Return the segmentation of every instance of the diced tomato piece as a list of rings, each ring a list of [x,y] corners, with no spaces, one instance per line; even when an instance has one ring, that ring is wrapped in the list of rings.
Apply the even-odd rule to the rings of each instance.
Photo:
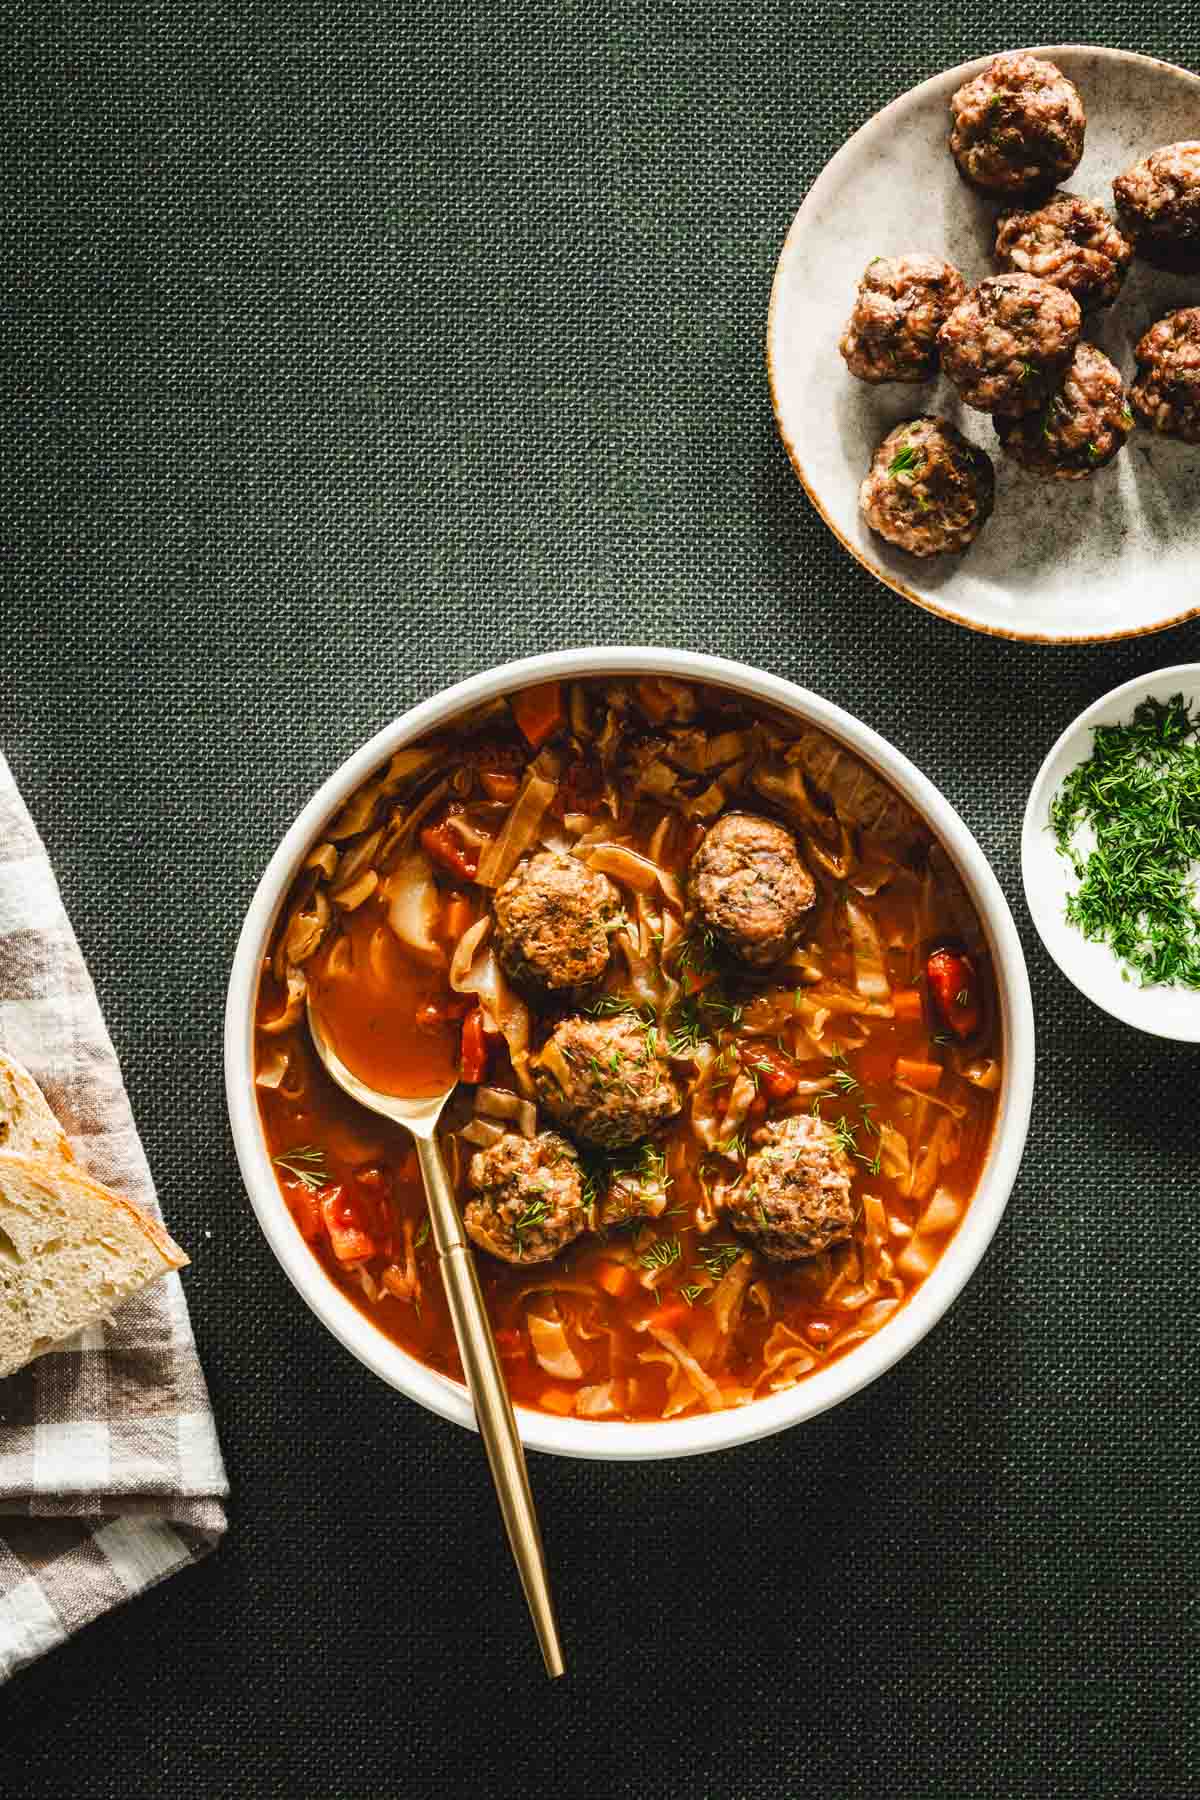
[[[569,1416],[574,1411],[575,1397],[574,1391],[563,1388],[546,1389],[540,1396],[539,1403],[543,1409],[562,1416]]]
[[[300,1184],[288,1184],[287,1197],[291,1211],[304,1240],[311,1243],[319,1237],[322,1227],[320,1204],[317,1193],[312,1189]]]
[[[979,1028],[981,1017],[978,977],[971,959],[963,952],[947,948],[941,948],[933,951],[927,959],[926,972],[927,983],[940,1017],[957,1038],[964,1040],[972,1036]]]
[[[430,859],[457,876],[473,881],[477,873],[479,857],[478,849],[462,842],[444,822],[421,829],[420,842]]]
[[[815,1316],[807,1322],[803,1329],[806,1337],[815,1347],[823,1347],[833,1337],[834,1327],[830,1321]]]
[[[923,1011],[920,991],[916,988],[894,990],[892,996],[893,1013],[896,1020],[903,1022],[920,1022],[923,1017]]]
[[[577,760],[569,763],[559,779],[552,810],[559,818],[573,812],[591,813],[598,807],[603,791],[603,784],[601,770],[593,763]]]
[[[772,1101],[784,1100],[794,1093],[798,1085],[799,1077],[793,1060],[773,1046],[753,1042],[742,1049],[742,1064],[756,1079],[763,1093]]]
[[[488,1060],[488,1048],[482,1010],[477,1004],[464,1020],[462,1030],[460,1073],[462,1081],[469,1084],[479,1084],[485,1079]]]
[[[353,1202],[340,1186],[323,1190],[320,1203],[321,1216],[335,1257],[342,1262],[360,1261],[376,1254],[374,1239],[363,1228]]]
[[[674,1330],[693,1316],[693,1309],[682,1299],[671,1301],[665,1301],[650,1315],[646,1323],[661,1329]]]

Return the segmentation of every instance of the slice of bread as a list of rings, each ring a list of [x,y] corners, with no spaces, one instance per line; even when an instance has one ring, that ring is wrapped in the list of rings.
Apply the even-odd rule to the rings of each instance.
[[[189,1259],[158,1224],[125,1199],[89,1177],[71,1162],[0,1152],[0,1377],[8,1375],[107,1313],[156,1277],[187,1264]]]
[[[43,1157],[51,1161],[62,1159],[74,1161],[68,1141],[50,1107],[32,1076],[18,1063],[10,1058],[0,1048],[0,1152]]]

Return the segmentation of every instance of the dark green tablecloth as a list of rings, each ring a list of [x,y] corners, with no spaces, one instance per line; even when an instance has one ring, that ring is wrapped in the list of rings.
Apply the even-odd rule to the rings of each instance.
[[[832,540],[797,487],[775,438],[763,370],[764,317],[774,258],[797,203],[827,157],[872,111],[921,77],[984,49],[1049,38],[1101,39],[1200,66],[1195,0],[936,5],[554,4],[92,4],[9,9],[4,50],[6,389],[0,740],[48,843],[115,1037],[168,1219],[196,1258],[186,1284],[234,1482],[231,1534],[218,1556],[82,1635],[0,1694],[0,1791],[15,1796],[587,1795],[592,1796],[1182,1796],[1197,1789],[1197,1055],[1111,1024],[1064,984],[1031,933],[1018,882],[1020,809],[1044,748],[1086,702],[1139,671],[1200,656],[1200,625],[1110,649],[1035,650],[970,635],[922,614],[874,583]],[[1002,1230],[967,1295],[903,1366],[833,1414],[758,1447],[671,1468],[534,1463],[573,1668],[568,1683],[545,1685],[498,1532],[478,1443],[385,1390],[330,1341],[284,1282],[245,1203],[226,1126],[219,1055],[223,989],[242,909],[279,833],[314,786],[365,734],[446,681],[518,654],[561,644],[656,640],[738,656],[813,686],[895,739],[957,804],[995,864],[1022,928],[1037,1003],[1041,1064],[1030,1148]]]

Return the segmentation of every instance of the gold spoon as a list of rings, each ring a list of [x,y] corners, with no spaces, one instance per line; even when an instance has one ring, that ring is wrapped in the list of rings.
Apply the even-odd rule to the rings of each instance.
[[[540,1533],[522,1447],[475,1268],[435,1132],[442,1109],[456,1085],[432,1097],[408,1098],[382,1093],[363,1083],[339,1058],[324,1034],[310,994],[307,1003],[308,1026],[316,1053],[335,1083],[364,1107],[406,1127],[414,1137],[449,1309],[479,1429],[486,1450],[504,1522],[548,1673],[553,1678],[563,1675],[564,1663]]]

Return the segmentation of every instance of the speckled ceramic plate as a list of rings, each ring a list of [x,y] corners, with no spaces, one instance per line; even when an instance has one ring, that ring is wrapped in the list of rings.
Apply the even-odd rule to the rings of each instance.
[[[1117,461],[1085,483],[1053,483],[1028,475],[1003,455],[988,415],[964,407],[944,378],[921,386],[867,385],[850,376],[836,348],[862,272],[872,257],[920,249],[949,258],[971,284],[996,271],[990,248],[999,207],[961,180],[947,149],[950,96],[989,62],[992,53],[927,81],[885,108],[844,145],[814,183],[791,227],[776,270],[768,328],[768,361],[778,427],[797,474],[826,523],[864,566],[900,595],[957,623],[994,634],[1038,641],[1092,641],[1154,632],[1200,612],[1200,451],[1138,429]],[[966,554],[922,561],[892,547],[869,530],[857,509],[858,488],[877,442],[898,422],[921,412],[941,413],[994,458],[997,476],[995,513]],[[1162,144],[1200,136],[1200,77],[1123,50],[1072,46],[1042,49],[1080,88],[1088,118],[1084,158],[1065,188],[1112,207],[1111,181],[1130,163]],[[1085,329],[1131,380],[1135,370],[1133,347],[1147,326],[1168,310],[1200,302],[1200,277],[1161,272],[1138,260],[1115,306],[1089,319]]]

